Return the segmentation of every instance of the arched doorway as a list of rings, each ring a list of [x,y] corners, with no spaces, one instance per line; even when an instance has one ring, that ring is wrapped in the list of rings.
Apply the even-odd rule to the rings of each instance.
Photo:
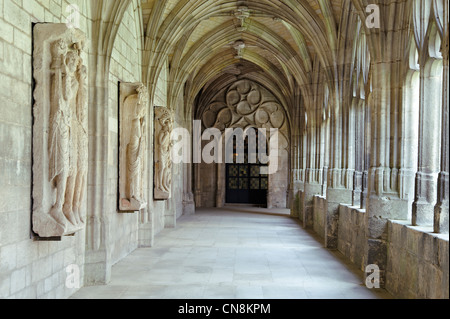
[[[197,207],[221,207],[227,204],[253,204],[265,206],[269,208],[286,208],[289,183],[289,129],[288,118],[283,107],[276,97],[267,89],[258,83],[245,79],[239,80],[220,90],[209,100],[197,108],[196,119],[201,121],[203,131],[212,128],[219,130],[224,136],[227,130],[241,130],[245,132],[251,129],[266,135],[265,141],[267,154],[271,153],[271,159],[269,165],[265,162],[254,162],[243,159],[237,163],[225,161],[221,163],[207,164],[203,163],[195,165],[195,201]],[[237,139],[237,143],[243,143],[243,156],[249,157],[248,149],[254,146],[252,142],[248,143],[245,138]],[[260,174],[262,167],[271,172],[267,174]],[[202,146],[208,145],[209,141],[203,141]],[[237,153],[233,150],[239,144],[234,144],[232,154]],[[271,169],[266,166],[276,165],[275,169]],[[257,154],[259,147],[255,147]],[[261,141],[258,137],[255,141]]]
[[[266,138],[260,139],[258,135],[261,134],[259,130],[253,130],[254,134],[253,137],[247,136],[245,140],[233,139],[229,140],[229,149],[233,149],[233,163],[226,163],[226,196],[225,200],[226,204],[251,204],[267,207],[267,193],[269,189],[269,178],[267,173],[268,167],[267,163],[262,163],[258,155],[263,153],[267,157],[267,147],[260,141],[266,141]],[[244,150],[243,155],[239,150]]]

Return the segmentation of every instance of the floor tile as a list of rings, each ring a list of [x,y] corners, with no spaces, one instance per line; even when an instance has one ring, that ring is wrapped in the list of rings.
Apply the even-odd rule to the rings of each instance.
[[[191,216],[182,216],[177,222],[177,228],[164,230],[157,235],[154,247],[138,249],[113,267],[110,285],[83,288],[73,295],[73,299],[272,299],[366,299],[391,298],[386,292],[367,289],[362,283],[362,273],[351,266],[339,253],[327,251],[319,241],[301,227],[298,221],[290,218],[288,210],[271,210],[249,207],[229,207],[221,209],[201,209]]]

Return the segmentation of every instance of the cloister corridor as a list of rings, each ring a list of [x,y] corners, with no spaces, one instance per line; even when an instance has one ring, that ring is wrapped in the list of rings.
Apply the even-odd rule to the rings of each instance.
[[[295,315],[307,313],[298,303],[319,299],[314,313],[343,308],[342,300],[449,300],[449,205],[450,201],[449,50],[449,0],[0,0],[0,246],[0,300],[21,299],[145,299],[166,310],[164,302],[185,303],[192,299],[214,303],[250,299],[291,303]],[[338,307],[326,307],[324,300],[337,300]],[[147,306],[149,318],[161,310]],[[283,318],[274,307],[272,317]],[[363,315],[350,306],[348,312]]]
[[[297,219],[291,219],[289,209],[267,209],[243,206],[228,206],[220,209],[199,209],[195,215],[184,216],[180,219],[176,228],[166,229],[156,236],[154,247],[138,249],[112,267],[111,283],[103,286],[84,287],[72,296],[73,299],[251,299],[389,299],[392,297],[383,289],[370,290],[364,286],[363,273],[344,260],[340,253],[325,249],[322,244],[312,232],[303,229]]]

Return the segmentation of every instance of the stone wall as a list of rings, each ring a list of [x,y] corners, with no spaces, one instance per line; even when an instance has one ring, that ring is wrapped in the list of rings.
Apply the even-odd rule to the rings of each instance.
[[[449,298],[449,239],[448,234],[434,234],[432,227],[413,227],[409,221],[390,221],[388,223],[387,239],[388,245],[387,266],[385,270],[379,269],[385,272],[386,278],[385,289],[391,293],[394,297],[402,299],[432,299]],[[368,227],[368,218],[366,211],[350,205],[339,204],[337,239],[337,250],[362,271],[362,277],[367,265],[366,259],[368,239],[367,235]],[[327,206],[327,198],[320,196],[314,196],[313,223],[312,229],[324,240]],[[299,211],[301,217],[303,213]]]
[[[313,217],[313,227],[314,231],[318,234],[320,238],[324,239],[325,237],[325,228],[326,212],[327,210],[326,205],[327,203],[325,198],[321,196],[314,196]]]
[[[365,267],[364,259],[366,240],[366,216],[365,211],[358,208],[347,205],[340,205],[339,209],[338,248],[339,251],[361,270],[364,271]]]
[[[183,200],[182,195],[183,192],[179,192],[179,188],[183,186],[183,176],[181,169],[182,165],[174,164],[172,174],[172,187],[171,198],[166,201],[157,201],[153,200],[153,189],[149,191],[151,193],[149,206],[153,227],[153,236],[157,235],[162,229],[169,227],[175,227],[176,223],[176,216],[180,216],[182,211],[181,205]],[[161,106],[168,107],[169,100],[168,95],[168,77],[169,67],[167,61],[166,61],[159,76],[156,86],[156,90],[154,96],[154,106]],[[183,113],[179,108],[183,107],[183,103],[179,103],[173,107],[175,107],[174,112],[174,128],[181,126]],[[150,173],[150,180],[153,180],[154,176],[153,168]],[[153,146],[149,158],[153,160]],[[152,112],[151,121],[153,124],[153,114]],[[152,138],[152,146],[153,144],[153,136]]]
[[[111,48],[111,58],[107,74],[100,76],[95,72],[100,69],[92,63],[96,47],[95,20],[92,16],[96,6],[89,0],[61,1],[29,0],[25,1],[0,0],[0,101],[0,198],[0,298],[67,298],[77,291],[80,286],[107,282],[113,265],[138,247],[151,246],[156,235],[165,227],[173,227],[182,213],[183,170],[181,165],[174,165],[172,187],[174,196],[168,201],[153,201],[153,172],[148,170],[148,180],[145,189],[148,205],[145,212],[128,214],[118,213],[119,97],[119,82],[142,82],[142,59],[140,13],[137,0],[133,0],[125,10]],[[32,57],[33,23],[66,23],[73,12],[68,4],[79,7],[79,28],[86,34],[88,41],[86,49],[89,77],[89,128],[90,144],[89,155],[88,216],[96,215],[94,223],[88,223],[88,227],[72,236],[63,237],[59,240],[45,241],[32,234],[32,166],[33,94],[34,86]],[[155,105],[168,106],[168,64],[161,75],[154,97]],[[148,114],[148,167],[153,167],[153,106],[150,106]],[[79,275],[73,286],[66,284],[70,274]],[[96,140],[105,141],[98,150],[93,148]],[[177,112],[175,120],[182,123],[183,112]],[[100,77],[107,81],[92,85]],[[182,100],[177,107],[183,107]],[[106,197],[98,199],[102,194]]]
[[[62,298],[70,296],[76,290],[66,287],[67,267],[71,265],[79,265],[80,275],[84,274],[85,231],[81,232],[72,237],[65,237],[60,241],[51,242],[45,241],[37,241],[31,231],[32,157],[32,99],[33,85],[32,62],[32,23],[49,22],[59,23],[65,21],[70,12],[65,10],[69,2],[63,1],[62,5],[55,2],[32,0],[22,1],[0,0],[0,79],[2,84],[0,88],[0,163],[0,242],[0,298]],[[84,0],[70,2],[80,7],[80,29],[89,35],[89,9]]]
[[[113,264],[120,260],[138,247],[138,237],[139,213],[127,214],[118,213],[118,186],[119,181],[118,176],[119,154],[119,132],[118,128],[119,122],[119,82],[125,82],[132,83],[141,82],[141,55],[139,43],[139,35],[135,3],[133,3],[124,14],[123,22],[119,28],[117,36],[112,53],[109,80],[109,129],[108,162],[108,206],[110,227],[114,230],[114,236],[111,236],[107,244],[111,249],[111,261]]]
[[[431,228],[415,227],[408,226],[407,222],[390,221],[388,225],[388,267],[386,273],[386,289],[398,298],[412,298],[429,299],[449,298],[449,244],[448,235],[443,235],[433,234]]]

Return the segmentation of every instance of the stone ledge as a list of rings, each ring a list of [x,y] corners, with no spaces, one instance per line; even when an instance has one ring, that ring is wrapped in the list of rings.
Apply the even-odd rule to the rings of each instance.
[[[353,206],[349,204],[341,204],[339,205],[344,206],[352,210],[354,210],[359,213],[364,214],[366,214],[366,209],[363,209],[357,206]]]
[[[411,222],[406,220],[389,220],[389,223],[390,222],[395,225],[395,224],[406,227],[406,228],[410,230],[427,234],[431,236],[448,242],[449,240],[449,234],[444,234],[434,233],[434,230],[432,226],[415,226],[411,225]]]

